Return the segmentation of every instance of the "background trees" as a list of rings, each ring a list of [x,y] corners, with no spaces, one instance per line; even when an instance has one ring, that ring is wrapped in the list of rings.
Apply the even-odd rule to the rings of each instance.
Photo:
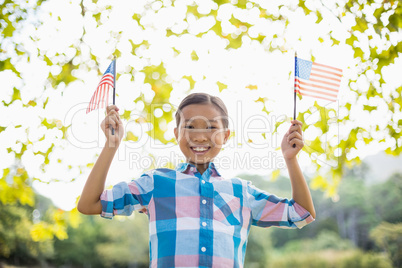
[[[322,1],[291,1],[285,4],[262,1],[122,1],[118,3],[105,1],[11,1],[5,0],[0,3],[0,77],[2,83],[0,110],[0,166],[2,174],[0,181],[0,202],[4,229],[0,229],[3,256],[9,256],[21,246],[32,249],[24,252],[26,259],[45,260],[52,254],[49,239],[66,239],[80,221],[76,211],[67,212],[53,208],[44,212],[32,187],[43,184],[65,188],[70,196],[79,196],[68,185],[81,180],[93,165],[100,142],[91,145],[97,136],[94,114],[84,124],[67,116],[84,117],[79,111],[89,99],[95,86],[111,55],[118,56],[118,99],[127,127],[125,141],[132,144],[139,143],[145,135],[158,146],[171,146],[174,142],[172,132],[174,107],[184,95],[192,91],[208,90],[222,96],[234,96],[255,114],[276,119],[270,133],[259,133],[238,143],[251,147],[263,142],[270,142],[268,134],[282,131],[287,114],[292,82],[291,72],[293,53],[296,49],[313,60],[329,60],[345,69],[341,97],[337,107],[307,100],[298,103],[298,119],[305,122],[306,145],[302,156],[314,169],[307,172],[311,175],[311,187],[324,192],[335,200],[339,189],[338,211],[322,212],[329,217],[316,225],[339,232],[343,238],[350,238],[355,245],[365,248],[373,247],[366,235],[372,223],[382,220],[397,224],[401,219],[383,203],[393,203],[392,209],[398,210],[400,188],[397,175],[389,184],[380,186],[385,202],[368,206],[371,198],[361,192],[355,194],[352,189],[364,187],[360,178],[345,182],[345,169],[360,163],[363,152],[379,149],[396,156],[401,153],[402,99],[401,61],[402,42],[402,4],[398,1],[344,1],[333,3]],[[5,230],[18,226],[10,223],[16,221],[29,232],[11,234]],[[154,155],[156,151],[143,146],[141,156]],[[236,141],[241,134],[237,128],[231,140]],[[274,166],[274,176],[279,175],[279,167]],[[321,204],[330,205],[332,201],[324,199]],[[341,198],[343,191],[352,191]],[[336,216],[336,225],[330,218]]]
[[[392,222],[388,215],[402,215],[402,209],[394,204],[401,202],[401,195],[395,196],[395,199],[389,198],[383,192],[388,187],[387,193],[393,192],[394,184],[399,184],[402,178],[398,173],[383,182],[369,184],[352,175],[345,177],[339,190],[340,199],[337,203],[327,198],[322,191],[313,191],[313,198],[316,205],[317,221],[300,230],[284,230],[276,228],[267,229],[251,227],[246,257],[246,267],[286,267],[292,263],[304,267],[399,267],[401,262],[400,257],[400,241],[402,237],[400,230],[400,219]],[[0,236],[1,260],[16,265],[48,265],[80,267],[92,266],[101,267],[147,267],[149,250],[148,243],[148,227],[146,215],[137,213],[129,217],[117,217],[113,220],[106,220],[96,216],[81,216],[81,222],[78,229],[67,225],[66,231],[68,239],[55,238],[34,241],[29,232],[36,219],[30,207],[18,205],[8,206],[1,205]],[[281,176],[274,181],[268,177],[240,175],[240,177],[251,180],[260,187],[281,196],[289,196],[289,179]],[[38,195],[38,203],[46,211],[52,208],[51,201]],[[380,204],[383,209],[380,214],[376,209]],[[50,219],[44,218],[45,223]]]

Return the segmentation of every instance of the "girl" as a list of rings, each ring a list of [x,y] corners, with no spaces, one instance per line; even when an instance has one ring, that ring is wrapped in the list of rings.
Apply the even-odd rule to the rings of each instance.
[[[186,159],[186,163],[181,163],[174,169],[155,169],[130,182],[122,182],[116,185],[110,190],[104,190],[105,179],[111,162],[124,134],[123,126],[118,114],[118,107],[112,106],[107,107],[107,115],[101,125],[107,139],[106,144],[88,178],[77,207],[80,212],[86,214],[100,214],[104,217],[111,218],[115,215],[129,215],[135,210],[147,213],[149,220],[150,257],[150,267],[243,267],[250,225],[265,227],[276,226],[286,228],[300,228],[314,220],[315,211],[309,190],[297,161],[296,155],[303,146],[301,123],[295,119],[282,140],[281,149],[288,168],[292,187],[292,200],[281,199],[255,187],[250,182],[237,178],[222,178],[213,161],[229,138],[228,119],[227,109],[219,98],[203,93],[195,93],[186,97],[180,104],[176,113],[176,126],[174,133],[180,148]],[[116,129],[115,135],[111,135],[111,127]]]

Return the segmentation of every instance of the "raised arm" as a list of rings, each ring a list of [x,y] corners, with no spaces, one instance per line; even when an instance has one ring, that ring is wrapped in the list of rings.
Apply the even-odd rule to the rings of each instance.
[[[298,153],[304,145],[302,135],[302,123],[297,120],[291,121],[292,125],[287,132],[284,137],[282,141],[281,147],[284,158],[288,169],[292,187],[292,196],[294,201],[310,212],[311,216],[314,218],[316,217],[314,205],[311,196],[310,191],[301,170],[296,157]],[[297,144],[295,148],[293,148],[293,144]]]
[[[124,134],[124,129],[118,113],[117,114],[118,108],[113,105],[107,107],[107,114],[101,125],[102,130],[105,134],[106,138],[106,143],[91,172],[88,178],[78,203],[77,208],[81,213],[89,215],[100,214],[102,210],[100,196],[104,190],[105,181],[112,161]],[[115,135],[111,135],[111,127],[115,128]]]

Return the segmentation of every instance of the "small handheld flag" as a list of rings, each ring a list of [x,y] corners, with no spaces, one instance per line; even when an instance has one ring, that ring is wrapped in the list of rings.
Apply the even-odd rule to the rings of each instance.
[[[115,104],[115,91],[116,63],[116,59],[114,59],[106,71],[103,75],[101,80],[98,85],[93,95],[87,108],[86,113],[88,113],[94,110],[99,108],[101,105],[101,108],[106,108],[108,104],[109,96],[109,89],[113,87],[113,104]],[[114,135],[114,130],[112,127],[112,135]]]
[[[296,93],[306,96],[327,100],[332,102],[337,100],[340,85],[342,76],[342,71],[341,69],[318,63],[298,58],[295,52],[295,70],[294,93],[294,121],[296,118]],[[296,147],[294,143],[293,148]]]
[[[341,69],[297,58],[297,53],[295,56],[295,91],[302,95],[318,98],[331,101],[336,101],[341,81],[342,73]]]

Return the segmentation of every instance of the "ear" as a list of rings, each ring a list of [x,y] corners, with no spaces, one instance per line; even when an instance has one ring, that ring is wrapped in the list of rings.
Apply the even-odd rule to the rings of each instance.
[[[225,134],[224,139],[224,145],[226,143],[229,138],[230,134],[230,130],[228,129],[227,129],[224,134]]]
[[[174,128],[174,132],[177,142],[178,140],[178,129],[176,128]]]

